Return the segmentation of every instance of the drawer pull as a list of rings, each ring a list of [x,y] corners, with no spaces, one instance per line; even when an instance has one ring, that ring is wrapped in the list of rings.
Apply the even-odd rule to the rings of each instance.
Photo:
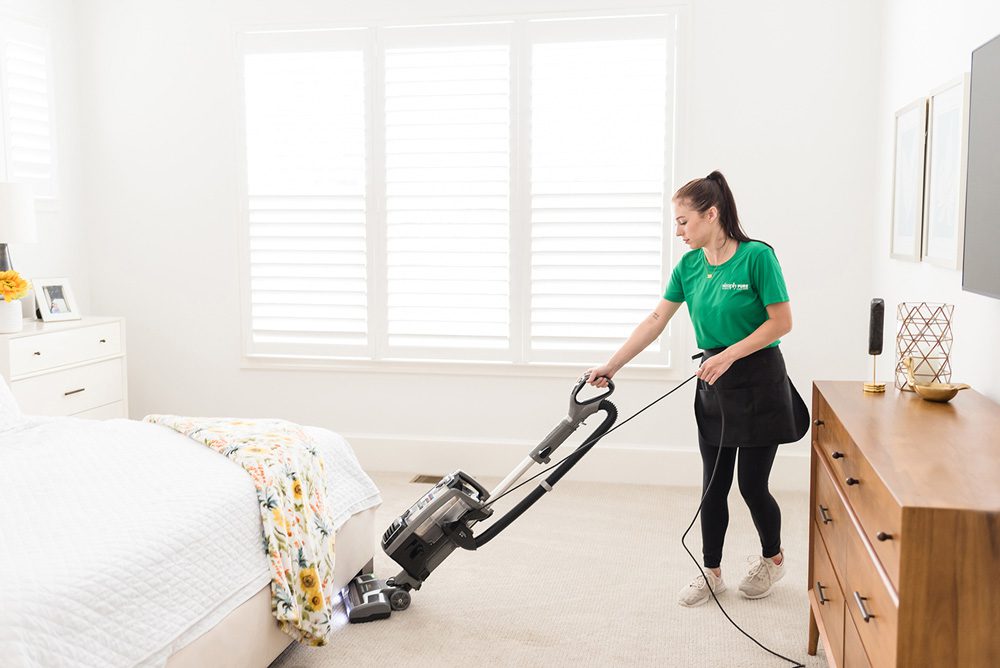
[[[87,388],[80,388],[75,390],[64,392],[64,396],[68,396],[76,394],[83,392]]]
[[[830,456],[834,459],[840,459],[845,457],[844,453],[843,453],[839,451],[834,451]]]
[[[819,509],[821,517],[823,524],[827,524],[832,522],[832,518],[828,514],[828,508],[827,508],[819,504]]]
[[[41,356],[42,353],[40,351],[36,351],[32,354],[35,356]]]
[[[848,477],[845,482],[849,486],[857,485],[861,482],[857,479],[852,477]]]
[[[818,601],[821,606],[825,604],[830,601],[823,596],[823,590],[827,587],[823,587],[819,581],[817,581],[814,586]]]
[[[859,609],[860,609],[863,619],[865,623],[869,623],[870,619],[876,617],[868,612],[865,606],[864,601],[869,600],[865,597],[860,596],[859,592],[855,591],[854,594],[854,598]]]
[[[893,539],[893,535],[881,531],[876,534],[876,539],[882,542]]]
[[[815,419],[813,422],[814,425],[818,427],[820,426],[824,426],[825,422],[821,419]]]
[[[98,341],[102,344],[103,344],[107,342],[105,338],[104,340],[103,338]]]

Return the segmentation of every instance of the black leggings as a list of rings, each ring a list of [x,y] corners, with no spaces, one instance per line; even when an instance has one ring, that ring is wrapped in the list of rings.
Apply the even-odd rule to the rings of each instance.
[[[729,513],[727,499],[732,484],[735,465],[739,453],[738,479],[739,489],[749,509],[760,539],[764,558],[779,555],[781,516],[779,506],[768,490],[768,480],[778,446],[723,448],[720,456],[718,447],[700,445],[703,464],[703,492],[710,478],[718,454],[718,467],[701,511],[701,523],[704,567],[709,568],[718,568],[721,562],[724,539],[729,520]]]

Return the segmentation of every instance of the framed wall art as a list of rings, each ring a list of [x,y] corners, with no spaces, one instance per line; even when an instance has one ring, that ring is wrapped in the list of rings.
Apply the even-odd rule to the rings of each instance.
[[[928,99],[927,140],[922,252],[923,259],[936,265],[957,270],[961,265],[964,224],[964,213],[969,97],[969,78],[967,74],[931,93]]]
[[[921,250],[924,195],[923,197],[927,116],[927,98],[920,98],[895,113],[895,139],[891,225],[890,254],[893,258],[919,262]]]

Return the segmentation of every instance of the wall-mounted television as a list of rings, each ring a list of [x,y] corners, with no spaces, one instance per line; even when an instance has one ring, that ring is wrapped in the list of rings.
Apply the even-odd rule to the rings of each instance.
[[[968,152],[963,271],[962,286],[964,290],[1000,299],[1000,34],[990,41],[973,51],[970,80]]]

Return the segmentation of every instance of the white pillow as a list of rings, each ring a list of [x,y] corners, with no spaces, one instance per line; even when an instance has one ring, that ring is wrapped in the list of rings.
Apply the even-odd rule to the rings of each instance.
[[[0,431],[4,431],[19,426],[26,420],[20,408],[5,379],[0,375]]]

